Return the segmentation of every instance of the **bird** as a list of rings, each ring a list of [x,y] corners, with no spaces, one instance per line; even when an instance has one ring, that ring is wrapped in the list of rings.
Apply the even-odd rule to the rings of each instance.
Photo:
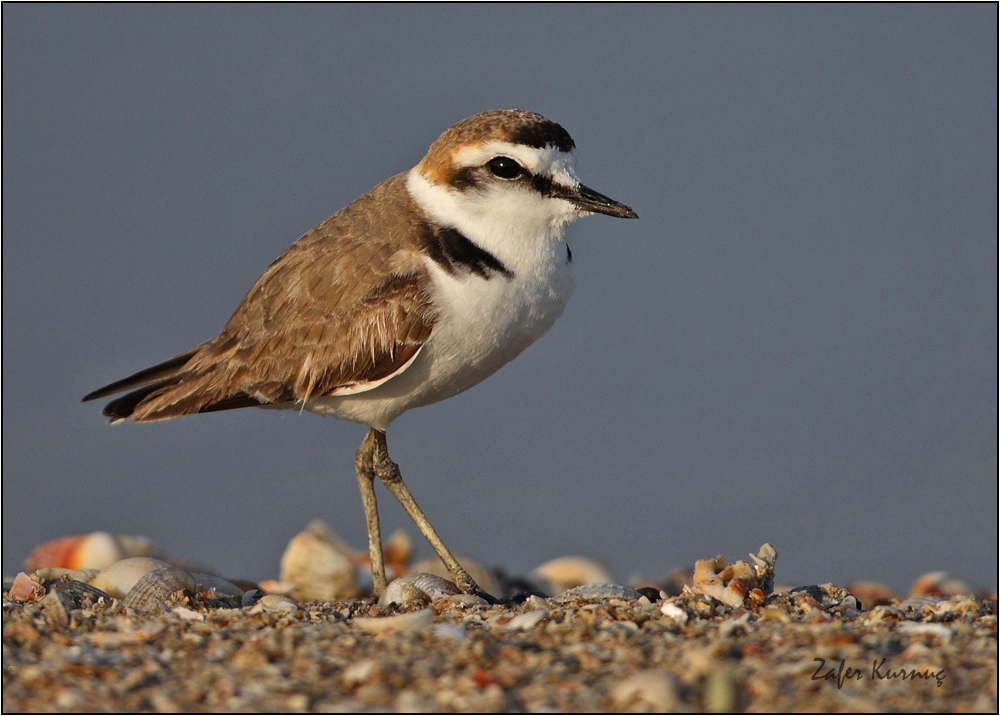
[[[575,285],[571,251],[564,237],[566,226],[578,217],[597,213],[619,218],[639,218],[631,208],[583,185],[575,172],[575,143],[563,126],[529,110],[503,109],[474,114],[442,132],[415,167],[389,178],[307,232],[276,259],[248,291],[218,336],[156,365],[87,394],[84,402],[125,392],[102,409],[111,423],[156,421],[187,415],[248,407],[289,408],[342,418],[369,426],[354,460],[368,536],[373,598],[379,598],[387,586],[374,484],[376,477],[406,510],[463,592],[494,602],[452,555],[410,493],[388,451],[385,429],[404,411],[452,397],[490,376],[545,333],[563,312]]]

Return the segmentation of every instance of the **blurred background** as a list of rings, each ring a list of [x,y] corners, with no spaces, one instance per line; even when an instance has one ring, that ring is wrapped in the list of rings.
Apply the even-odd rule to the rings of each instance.
[[[907,6],[411,5],[3,5],[3,575],[13,575],[34,544],[96,529],[148,536],[168,554],[207,564],[231,577],[274,578],[285,542],[313,518],[322,518],[350,543],[365,548],[365,529],[352,460],[365,428],[294,411],[239,410],[145,425],[109,426],[83,394],[215,336],[259,273],[302,233],[379,182],[414,165],[444,128],[478,111],[506,107],[530,108],[564,125],[577,142],[578,172],[585,184],[633,207],[641,221],[584,218],[567,231],[577,271],[577,293],[552,331],[501,372],[455,399],[404,414],[389,429],[390,450],[418,501],[454,552],[521,574],[552,557],[576,553],[600,559],[617,579],[660,578],[674,567],[720,553],[734,561],[769,540],[779,550],[778,581],[784,585],[874,579],[902,591],[923,572],[940,569],[995,590],[997,575],[997,9],[993,4]],[[379,491],[384,530],[407,529],[423,557],[432,552],[388,493]]]

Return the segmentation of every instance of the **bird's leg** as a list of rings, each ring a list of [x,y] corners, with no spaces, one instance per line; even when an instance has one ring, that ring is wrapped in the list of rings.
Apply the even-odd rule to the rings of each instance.
[[[356,472],[361,494],[367,528],[371,568],[373,599],[378,600],[387,587],[380,531],[380,525],[374,486],[375,471],[373,465],[373,459],[376,443],[376,433],[382,436],[383,446],[385,441],[384,434],[373,429],[369,429],[355,457]]]
[[[373,435],[374,448],[372,454],[373,471],[389,491],[400,503],[420,530],[449,571],[456,584],[464,593],[481,597],[491,603],[497,603],[496,599],[482,590],[446,547],[414,499],[402,480],[398,465],[391,460],[388,453],[385,432],[372,429],[366,438]]]

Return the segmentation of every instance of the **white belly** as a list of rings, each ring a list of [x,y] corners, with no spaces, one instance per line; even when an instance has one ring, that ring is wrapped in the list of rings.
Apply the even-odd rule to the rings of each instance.
[[[405,410],[448,398],[473,386],[498,370],[546,332],[562,313],[574,288],[574,279],[565,241],[551,239],[537,244],[537,253],[516,256],[504,264],[514,272],[513,279],[495,275],[488,280],[471,273],[449,274],[428,259],[428,265],[435,287],[435,299],[439,313],[432,334],[410,366],[398,375],[369,391],[311,401],[305,408],[311,411],[336,416],[382,429]]]

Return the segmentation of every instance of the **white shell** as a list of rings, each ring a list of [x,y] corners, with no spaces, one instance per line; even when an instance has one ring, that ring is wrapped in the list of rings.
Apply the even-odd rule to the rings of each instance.
[[[508,631],[529,630],[533,628],[544,619],[549,617],[550,613],[548,609],[536,609],[518,615],[509,621],[502,625],[503,629]]]
[[[291,598],[286,595],[280,594],[264,594],[249,611],[250,614],[257,614],[263,612],[281,612],[285,611],[290,612],[297,611],[301,606]]]
[[[280,581],[295,584],[289,593],[295,599],[305,602],[316,600],[355,599],[359,594],[355,567],[343,553],[330,543],[308,530],[299,533],[290,541],[281,558]]]
[[[105,592],[112,597],[122,599],[143,576],[150,572],[172,566],[164,561],[148,557],[133,557],[118,561],[97,573],[89,582],[93,586]]]
[[[586,584],[601,583],[610,583],[613,579],[600,564],[591,559],[578,556],[566,556],[550,560],[539,566],[530,574],[530,578],[549,594],[559,594],[569,589]]]
[[[417,602],[432,601],[461,593],[454,583],[436,575],[424,572],[411,572],[391,581],[377,603],[384,606],[393,603],[401,606]]]

